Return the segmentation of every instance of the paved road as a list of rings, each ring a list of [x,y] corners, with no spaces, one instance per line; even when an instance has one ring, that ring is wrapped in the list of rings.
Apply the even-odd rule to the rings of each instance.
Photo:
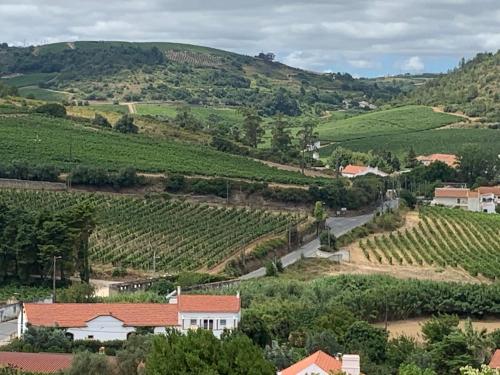
[[[370,221],[373,217],[374,213],[352,217],[331,217],[327,218],[326,223],[330,227],[333,234],[338,237],[350,231],[355,228],[363,225]],[[292,252],[287,254],[280,259],[284,267],[286,267],[300,260],[302,256],[307,257],[312,257],[315,252],[319,249],[320,245],[319,239],[314,239],[314,240],[304,245],[298,249]],[[265,276],[266,271],[264,267],[263,267],[240,277],[241,280],[251,279]]]
[[[0,323],[0,344],[5,344],[9,342],[10,340],[11,335],[15,334],[17,331],[17,320],[13,320],[9,321]]]

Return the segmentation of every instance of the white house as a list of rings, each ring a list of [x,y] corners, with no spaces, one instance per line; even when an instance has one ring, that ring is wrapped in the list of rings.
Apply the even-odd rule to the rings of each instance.
[[[184,333],[188,330],[201,328],[210,330],[219,338],[224,329],[233,329],[238,326],[241,316],[240,299],[239,294],[235,296],[195,295],[183,295],[179,293],[166,304],[138,303],[114,303],[110,304],[96,303],[67,303],[45,304],[25,303],[18,317],[18,337],[26,331],[28,325],[36,326],[57,327],[65,330],[74,339],[91,339],[103,341],[114,340],[124,340],[138,328],[146,327],[152,329],[154,333],[164,333],[167,327],[178,329]]]
[[[433,201],[432,200],[431,205],[442,205],[448,207],[455,207],[474,212],[495,213],[495,196],[493,193],[476,191],[472,191],[466,188],[456,188],[447,187],[443,188],[436,188]]]
[[[360,359],[359,355],[346,355],[335,357],[329,355],[320,350],[289,367],[278,372],[277,375],[328,375],[340,372],[350,375],[360,375]]]
[[[340,173],[341,171],[342,176],[349,178],[354,178],[359,176],[363,176],[368,174],[372,174],[384,177],[388,176],[388,174],[381,171],[376,167],[363,166],[353,165],[349,164],[349,165],[340,168]]]
[[[424,155],[418,156],[416,159],[423,164],[423,165],[428,166],[433,163],[438,161],[447,164],[449,167],[456,168],[459,164],[457,156],[453,154],[442,154],[436,153],[438,154]]]

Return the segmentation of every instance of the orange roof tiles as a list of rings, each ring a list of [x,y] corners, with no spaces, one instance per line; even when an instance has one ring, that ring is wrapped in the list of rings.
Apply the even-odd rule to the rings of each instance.
[[[107,304],[99,303],[94,304],[88,303],[35,304],[27,302],[24,306],[29,323],[36,326],[57,326],[65,328],[76,327],[84,327],[88,321],[100,316],[112,316],[122,321],[127,326],[174,326],[178,324],[177,305],[173,304],[160,304],[146,303],[148,304],[122,303]]]
[[[35,373],[57,373],[60,371],[68,369],[71,365],[73,358],[72,354],[37,353],[2,352],[0,352],[0,367],[7,367],[9,366],[26,372]]]
[[[488,187],[486,186],[480,187],[476,190],[481,194],[493,194],[496,196],[500,196],[500,184],[499,186],[494,186]]]
[[[497,349],[494,354],[490,362],[489,367],[495,369],[500,369],[500,349]]]
[[[423,161],[428,161],[432,163],[432,162],[439,161],[444,163],[451,167],[454,167],[458,165],[458,159],[456,155],[450,154],[443,154],[437,153],[435,154],[418,156],[416,160]]]
[[[240,298],[236,296],[203,295],[184,295],[182,294],[177,298],[180,312],[207,312],[236,313],[240,311]]]
[[[436,188],[435,191],[435,197],[438,198],[467,198],[469,195],[470,190],[465,188]]]
[[[342,173],[355,175],[356,174],[365,172],[368,168],[369,167],[364,166],[352,165],[350,164],[343,168]]]
[[[295,375],[300,372],[304,370],[310,366],[314,364],[320,368],[327,373],[331,371],[340,371],[342,367],[341,362],[337,359],[327,354],[320,350],[289,367],[281,371],[281,375]]]

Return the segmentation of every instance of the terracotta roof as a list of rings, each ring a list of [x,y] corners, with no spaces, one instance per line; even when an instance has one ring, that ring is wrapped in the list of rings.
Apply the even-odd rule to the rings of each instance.
[[[71,365],[73,357],[72,354],[37,353],[3,352],[0,352],[0,367],[13,367],[23,371],[37,373],[56,373],[62,370],[68,369]]]
[[[479,192],[475,191],[469,191],[468,195],[469,197],[473,197],[475,198],[479,197]]]
[[[341,362],[337,359],[327,354],[320,350],[289,367],[285,369],[280,372],[281,375],[296,375],[310,366],[314,364],[326,372],[341,370],[342,366]]]
[[[342,173],[355,175],[356,174],[365,172],[368,168],[369,167],[364,166],[352,165],[350,164],[343,168]]]
[[[159,304],[147,303],[137,304],[133,303],[105,304],[101,303],[91,304],[80,303],[42,304],[27,303],[24,306],[29,324],[37,326],[58,326],[63,328],[78,327],[84,327],[88,321],[100,316],[112,316],[122,321],[127,326],[174,326],[178,324],[177,305],[169,304]]]
[[[240,311],[240,298],[236,296],[203,295],[184,295],[182,294],[177,298],[180,312],[206,312],[208,313],[213,312],[232,313],[236,313]]]
[[[440,198],[438,197],[447,198],[467,198],[469,195],[470,190],[465,188],[436,188],[435,191],[435,197]]]
[[[427,161],[432,162],[439,161],[444,163],[451,167],[455,167],[458,163],[458,159],[456,155],[450,154],[442,154],[439,153],[435,154],[418,156],[416,160],[423,161]]]
[[[500,184],[499,186],[484,187],[480,187],[476,190],[481,194],[493,194],[497,196],[500,196]]]
[[[493,368],[494,369],[500,369],[500,349],[497,349],[492,358],[490,362],[489,367]]]

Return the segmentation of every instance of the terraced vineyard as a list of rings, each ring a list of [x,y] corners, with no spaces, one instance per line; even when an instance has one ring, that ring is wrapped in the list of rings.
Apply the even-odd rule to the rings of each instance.
[[[4,163],[21,160],[34,164],[52,164],[68,171],[74,164],[96,166],[111,170],[132,166],[141,172],[196,174],[212,176],[245,178],[254,180],[301,184],[310,184],[314,182],[327,182],[327,179],[315,179],[301,175],[300,173],[276,169],[251,159],[217,151],[209,147],[140,134],[134,135],[122,134],[114,131],[92,128],[70,120],[45,117],[40,115],[31,114],[29,115],[0,115],[0,159]]]
[[[373,262],[389,264],[424,265],[434,265],[442,267],[461,267],[475,277],[480,274],[491,279],[500,279],[500,215],[475,213],[459,210],[433,207],[421,209],[420,214],[421,221],[414,228],[376,236],[372,239],[361,240],[359,244],[365,256]]]
[[[94,262],[103,263],[121,264],[132,268],[149,270],[152,266],[153,254],[157,254],[156,266],[158,270],[168,271],[193,270],[216,265],[239,250],[246,245],[262,236],[275,233],[284,233],[289,225],[297,223],[306,218],[295,215],[265,211],[219,207],[153,198],[148,199],[98,194],[80,194],[60,192],[40,192],[1,190],[0,195],[0,202],[5,202],[9,205],[36,209],[61,210],[81,202],[88,202],[95,207],[97,226],[90,239],[91,256]]]

